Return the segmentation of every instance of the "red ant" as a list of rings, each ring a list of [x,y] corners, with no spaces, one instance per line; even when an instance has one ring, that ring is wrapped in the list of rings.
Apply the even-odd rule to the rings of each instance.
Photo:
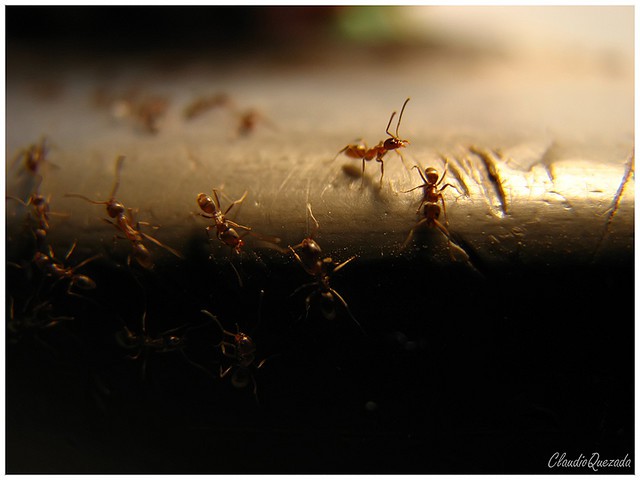
[[[245,191],[241,198],[233,202],[222,212],[218,198],[217,191],[213,188],[213,198],[203,193],[198,194],[196,200],[199,206],[204,213],[199,214],[206,218],[210,218],[214,220],[214,225],[206,226],[207,234],[211,230],[215,228],[218,239],[232,248],[232,250],[239,254],[244,243],[243,238],[252,230],[251,227],[241,225],[227,219],[226,216],[234,206],[242,203],[249,192]],[[237,228],[245,230],[245,233],[241,235],[235,230]]]
[[[220,348],[222,355],[231,360],[232,364],[224,370],[220,364],[219,377],[223,378],[231,372],[231,382],[234,387],[239,388],[245,388],[251,384],[254,397],[257,401],[257,385],[252,369],[258,370],[263,366],[267,359],[267,357],[256,364],[256,353],[257,349],[255,343],[251,337],[240,331],[239,327],[236,323],[236,332],[234,333],[226,330],[215,316],[206,310],[200,311],[215,321],[222,333],[222,338],[216,346]]]
[[[143,242],[145,239],[168,251],[179,258],[183,258],[181,254],[172,248],[165,245],[153,237],[139,230],[141,224],[148,225],[147,223],[139,222],[133,223],[131,209],[126,209],[123,204],[119,202],[115,199],[115,195],[120,183],[120,175],[122,164],[125,158],[124,156],[118,156],[116,163],[116,175],[115,182],[108,200],[104,201],[96,201],[79,194],[66,194],[65,197],[75,197],[80,198],[90,203],[100,205],[106,205],[108,216],[116,220],[115,222],[108,219],[102,219],[123,233],[125,238],[131,242],[133,249],[131,254],[128,258],[128,264],[132,256],[137,261],[140,266],[146,269],[151,269],[154,265],[150,252]]]
[[[365,162],[375,159],[380,163],[381,170],[380,185],[381,187],[384,175],[384,163],[383,158],[389,151],[394,150],[400,157],[404,164],[404,159],[399,150],[409,144],[409,140],[400,139],[398,131],[404,110],[410,98],[407,98],[402,107],[396,128],[395,136],[389,132],[389,128],[393,119],[397,112],[395,111],[392,113],[388,124],[385,131],[389,137],[385,140],[381,140],[376,146],[369,148],[361,141],[356,144],[349,144],[339,151],[336,157],[343,153],[347,156],[353,158],[358,158],[362,159],[362,172],[364,180]]]
[[[220,241],[231,248],[233,252],[240,254],[244,242],[243,238],[249,234],[272,243],[277,243],[281,240],[276,237],[265,236],[252,231],[251,227],[242,225],[230,220],[226,217],[229,212],[234,206],[242,203],[249,192],[245,191],[241,198],[231,203],[224,212],[221,209],[217,191],[213,188],[213,197],[207,195],[203,193],[198,194],[196,200],[200,208],[205,213],[200,213],[202,217],[213,219],[214,225],[206,226],[207,234],[211,230],[215,228],[217,237]],[[245,233],[239,234],[235,229],[242,229]]]
[[[418,166],[414,166],[418,171],[424,183],[402,193],[407,193],[419,188],[423,188],[423,196],[416,212],[416,214],[420,213],[420,209],[424,206],[422,213],[423,217],[410,231],[407,238],[400,249],[402,250],[406,248],[413,236],[415,230],[426,224],[427,226],[437,228],[447,239],[450,250],[450,253],[453,259],[451,251],[453,245],[451,240],[451,236],[448,230],[439,220],[440,213],[443,212],[445,217],[445,224],[448,226],[444,197],[442,193],[446,188],[450,186],[458,190],[454,185],[448,183],[440,186],[444,179],[447,171],[447,165],[445,162],[445,169],[441,177],[435,168],[431,167],[426,168],[423,175]],[[442,204],[442,210],[438,202],[439,200]]]
[[[307,210],[315,225],[311,233],[295,246],[289,246],[289,249],[298,263],[302,266],[305,271],[315,279],[313,282],[302,285],[295,290],[292,295],[305,288],[315,286],[315,290],[308,295],[305,301],[307,314],[314,298],[320,295],[322,315],[328,320],[333,320],[336,314],[335,309],[335,300],[337,299],[361,330],[363,328],[351,312],[346,302],[338,292],[330,286],[330,277],[357,257],[353,256],[342,263],[337,263],[330,257],[322,257],[322,250],[313,237],[319,229],[319,223],[313,215],[310,204],[307,204]]]
[[[71,290],[75,287],[84,290],[90,290],[96,288],[95,282],[87,276],[76,273],[78,269],[100,257],[100,253],[91,257],[73,267],[64,266],[78,245],[75,241],[65,256],[62,262],[56,259],[55,255],[51,246],[48,247],[48,254],[38,251],[35,255],[33,261],[35,265],[43,271],[45,275],[56,279],[56,282],[61,280],[68,279],[69,283],[67,290],[67,294],[72,295],[81,296]]]
[[[425,169],[423,174],[419,166],[415,165],[414,166],[424,183],[402,193],[408,193],[417,189],[422,188],[423,190],[423,196],[416,213],[419,213],[422,206],[426,203],[431,203],[436,204],[440,199],[445,219],[445,224],[448,224],[444,199],[442,192],[448,187],[452,187],[460,193],[454,185],[448,183],[440,187],[446,175],[448,167],[446,162],[443,174],[440,176],[437,170],[432,167],[428,167]],[[437,219],[439,215],[439,210],[435,217]]]

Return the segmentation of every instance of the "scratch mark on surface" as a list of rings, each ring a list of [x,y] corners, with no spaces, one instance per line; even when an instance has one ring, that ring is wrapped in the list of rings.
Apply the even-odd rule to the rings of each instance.
[[[493,185],[499,200],[503,214],[507,215],[507,201],[503,186],[497,169],[494,161],[490,153],[475,146],[470,146],[469,151],[479,157],[482,161],[487,171],[487,174],[489,179]]]
[[[620,184],[609,209],[609,214],[605,223],[602,235],[601,236],[594,252],[594,260],[597,253],[598,253],[605,238],[609,232],[610,226],[614,218],[618,211],[622,196],[634,170],[635,156],[635,152],[632,152],[626,163],[625,171]]]

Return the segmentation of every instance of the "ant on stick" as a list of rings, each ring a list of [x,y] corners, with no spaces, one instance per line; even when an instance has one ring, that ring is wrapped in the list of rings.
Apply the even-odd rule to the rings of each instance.
[[[215,228],[218,239],[225,244],[232,248],[232,250],[239,254],[244,243],[243,238],[252,230],[251,227],[238,224],[225,217],[234,206],[242,203],[249,192],[245,191],[241,198],[233,202],[222,212],[218,198],[217,191],[213,188],[213,198],[203,193],[198,194],[196,200],[200,208],[205,213],[200,213],[201,216],[213,219],[214,225],[206,226],[207,234],[211,230]],[[242,235],[238,234],[236,228],[246,231]]]
[[[420,214],[420,209],[423,208],[422,213],[423,218],[411,229],[405,241],[401,247],[401,251],[405,249],[413,237],[415,230],[425,225],[436,228],[446,237],[448,244],[451,258],[454,258],[452,251],[454,244],[451,239],[451,235],[446,227],[448,223],[444,198],[442,193],[449,185],[458,191],[457,187],[448,183],[441,186],[447,171],[447,163],[445,163],[445,169],[441,177],[435,168],[431,167],[427,167],[423,174],[417,165],[413,167],[417,169],[424,183],[402,193],[408,193],[419,188],[423,188],[423,196],[415,214]],[[441,211],[444,213],[445,221],[445,226],[439,220]],[[461,247],[456,246],[464,255],[468,261],[468,256]],[[442,209],[438,202],[439,200],[442,205]]]
[[[102,201],[92,200],[80,194],[66,194],[65,197],[73,197],[80,198],[90,203],[100,205],[106,205],[107,213],[114,221],[107,219],[102,219],[107,223],[111,224],[123,234],[125,239],[129,240],[132,244],[133,249],[131,254],[128,258],[128,264],[132,256],[137,261],[140,266],[146,269],[151,269],[154,265],[150,252],[143,243],[145,239],[168,251],[179,258],[183,258],[181,254],[172,248],[165,245],[153,237],[145,233],[140,231],[140,225],[145,223],[139,222],[133,223],[131,209],[126,209],[123,204],[119,202],[115,199],[115,195],[119,186],[121,169],[125,156],[119,156],[116,161],[116,175],[115,182],[108,200]]]
[[[404,165],[404,159],[399,150],[409,144],[409,140],[399,138],[398,132],[404,110],[410,98],[407,98],[402,107],[394,135],[389,130],[392,121],[397,112],[395,111],[392,113],[388,124],[385,131],[390,138],[380,141],[376,146],[369,148],[362,142],[355,144],[349,144],[339,151],[336,157],[343,153],[350,158],[362,159],[362,172],[364,180],[365,162],[375,159],[380,163],[381,172],[380,185],[381,187],[384,175],[384,162],[383,158],[389,151],[394,150],[400,157]]]

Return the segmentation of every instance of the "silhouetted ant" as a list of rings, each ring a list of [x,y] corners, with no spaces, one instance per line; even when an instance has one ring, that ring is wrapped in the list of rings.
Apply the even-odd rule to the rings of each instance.
[[[330,279],[332,275],[340,270],[357,257],[354,256],[341,263],[336,262],[330,257],[322,257],[322,250],[313,237],[319,229],[319,223],[313,215],[310,204],[307,204],[308,213],[314,224],[313,231],[298,244],[288,247],[296,260],[310,276],[314,277],[314,281],[303,285],[297,288],[292,295],[308,287],[316,287],[305,299],[306,310],[307,314],[315,297],[320,297],[320,309],[325,319],[330,320],[336,319],[335,300],[337,299],[360,329],[364,331],[360,324],[351,312],[346,302],[338,292],[330,286]]]
[[[402,107],[396,128],[395,135],[389,132],[389,128],[393,119],[397,112],[395,111],[392,113],[388,124],[385,131],[389,137],[385,140],[381,140],[376,146],[369,148],[361,141],[356,144],[349,144],[339,151],[336,157],[343,153],[350,158],[362,159],[362,172],[364,180],[365,162],[375,159],[380,163],[381,172],[380,185],[381,187],[384,175],[384,162],[383,158],[389,151],[394,150],[400,157],[404,165],[404,159],[399,150],[409,144],[409,140],[400,139],[398,131],[404,110],[410,98],[407,98]]]
[[[147,223],[136,222],[134,227],[131,209],[126,209],[122,203],[119,202],[114,198],[120,183],[120,175],[122,164],[125,158],[124,156],[119,156],[116,161],[116,175],[115,182],[108,200],[102,201],[96,201],[79,194],[66,194],[65,197],[73,197],[80,198],[90,203],[100,205],[106,205],[108,216],[116,220],[115,222],[108,219],[102,219],[124,234],[124,238],[130,241],[132,245],[132,252],[128,258],[128,264],[132,256],[137,261],[140,266],[146,269],[151,269],[154,265],[151,253],[143,243],[145,239],[168,251],[179,258],[183,258],[181,254],[172,248],[165,245],[153,237],[145,233],[140,231],[140,225]]]
[[[219,377],[223,378],[231,372],[231,382],[234,387],[239,388],[245,388],[252,384],[252,393],[257,402],[258,401],[257,390],[257,384],[254,375],[254,370],[260,369],[266,361],[267,357],[256,364],[256,353],[257,349],[255,343],[251,337],[245,333],[241,332],[237,323],[235,333],[226,330],[215,316],[206,310],[200,311],[216,322],[222,334],[222,338],[216,345],[220,350],[223,356],[232,361],[231,365],[225,368],[220,364]]]
[[[184,351],[187,343],[186,333],[194,327],[188,328],[183,334],[179,335],[178,332],[185,327],[179,327],[165,331],[156,336],[150,336],[147,332],[147,324],[146,320],[147,314],[146,309],[142,317],[140,334],[133,331],[125,325],[123,329],[116,333],[116,339],[119,345],[127,350],[136,352],[128,356],[131,360],[136,360],[142,357],[141,372],[141,378],[144,379],[146,375],[147,360],[150,353],[160,353],[179,352],[184,359],[191,365],[211,376],[211,372],[201,365],[190,359]]]
[[[72,290],[74,289],[89,290],[96,288],[96,283],[88,276],[76,273],[76,271],[85,265],[101,257],[100,253],[81,262],[73,267],[65,266],[67,262],[77,246],[77,242],[74,242],[70,248],[62,261],[57,260],[51,246],[48,247],[48,255],[38,250],[33,259],[33,263],[47,276],[55,279],[55,281],[68,280],[69,282],[66,293],[70,295],[81,296]]]

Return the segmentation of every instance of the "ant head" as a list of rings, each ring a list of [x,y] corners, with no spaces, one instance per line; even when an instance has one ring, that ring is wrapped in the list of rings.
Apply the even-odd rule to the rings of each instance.
[[[199,193],[197,197],[197,202],[200,208],[206,213],[210,214],[214,214],[216,211],[215,203],[211,197],[203,193]]]
[[[398,138],[394,136],[391,136],[391,137],[385,140],[383,144],[384,148],[387,150],[394,150],[400,148],[406,147],[410,142],[407,140],[403,140]]]
[[[255,344],[251,338],[247,335],[239,331],[235,336],[236,347],[240,356],[248,356],[254,354],[256,350]]]
[[[112,218],[116,218],[124,214],[125,213],[125,209],[124,205],[119,202],[115,201],[112,201],[107,204],[107,211],[108,215]]]
[[[439,178],[439,174],[437,170],[433,167],[429,167],[425,169],[425,177],[428,183],[432,185],[436,184]]]

